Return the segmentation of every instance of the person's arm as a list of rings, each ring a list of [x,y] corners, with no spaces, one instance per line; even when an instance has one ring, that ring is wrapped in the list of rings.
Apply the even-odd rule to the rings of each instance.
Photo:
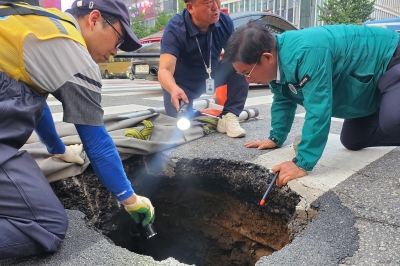
[[[276,84],[271,83],[270,86],[271,90],[273,93],[273,101],[271,109],[271,128],[270,134],[268,139],[257,141],[253,141],[247,142],[243,145],[247,148],[256,148],[260,150],[266,149],[270,149],[282,146],[285,141],[290,130],[294,119],[295,111],[298,105],[281,94],[281,90],[287,88]]]
[[[302,130],[302,139],[298,146],[298,154],[295,158],[297,161],[296,165],[308,171],[311,171],[320,158],[326,145],[331,124],[333,93],[332,84],[332,60],[330,52],[326,49],[321,48],[306,52],[303,58],[304,62],[315,62],[313,63],[306,63],[304,67],[300,69],[297,75],[298,79],[302,80],[306,75],[310,75],[310,79],[303,88],[304,99],[303,103],[306,111],[305,120]]]
[[[162,87],[171,94],[171,102],[178,111],[180,107],[179,101],[182,100],[186,103],[189,103],[188,99],[185,93],[176,83],[174,76],[176,65],[177,59],[180,53],[180,44],[179,39],[175,32],[168,23],[165,29],[161,42],[160,59],[158,75],[158,79]]]
[[[49,106],[48,106],[46,102],[42,116],[40,120],[35,129],[35,131],[39,138],[45,145],[49,153],[62,160],[72,163],[83,164],[84,162],[83,158],[80,155],[83,149],[82,144],[70,145],[66,147],[60,138],[56,131],[56,130]]]
[[[41,118],[39,122],[36,126],[35,131],[39,138],[41,142],[45,144],[47,149],[50,154],[64,154],[66,150],[64,145],[56,131],[54,123],[51,112],[47,103],[46,103],[44,107],[43,113]]]
[[[279,85],[270,84],[271,91],[274,93],[272,105],[271,110],[271,130],[268,139],[264,140],[252,141],[247,142],[243,145],[247,148],[256,148],[260,150],[267,149],[272,149],[277,147],[281,147],[285,141],[289,133],[292,126],[295,113],[296,112],[297,104],[282,95],[281,90],[286,88]]]
[[[176,83],[173,75],[174,75],[176,63],[177,58],[171,54],[165,53],[160,55],[160,59],[158,75],[158,79],[162,87],[171,94],[171,101],[177,110],[179,110],[180,105],[178,100],[182,100],[186,103],[188,103],[188,98],[184,92]]]
[[[135,194],[130,182],[127,177],[117,150],[115,145],[112,139],[106,130],[104,126],[94,126],[80,125],[76,124],[75,126],[84,146],[86,152],[94,170],[100,181],[121,203],[125,205],[125,209],[129,212],[136,222],[139,222],[138,213],[144,213],[146,217],[142,223],[144,226],[154,221],[154,209],[150,202],[147,198],[139,196]]]
[[[273,97],[273,101],[271,109],[271,127],[270,134],[268,139],[275,143],[277,147],[281,147],[285,141],[293,123],[297,104],[283,95],[278,87],[270,86],[271,90],[274,94]],[[287,89],[287,86],[282,86],[281,89]]]
[[[298,73],[296,73],[298,80],[303,80],[306,75],[310,77],[302,89],[304,99],[303,103],[306,111],[305,120],[302,130],[302,135],[301,140],[297,148],[299,152],[292,161],[282,163],[273,167],[273,172],[280,171],[279,177],[277,180],[278,187],[284,185],[291,180],[305,175],[307,171],[311,171],[321,157],[327,142],[330,128],[332,111],[332,60],[330,51],[324,48],[303,51],[299,51],[298,55],[299,57],[298,62],[303,62],[304,66],[299,69]]]
[[[75,126],[91,164],[102,184],[106,187],[116,196],[119,201],[124,201],[133,195],[134,191],[131,186],[131,184],[127,178],[122,165],[118,152],[112,139],[109,135],[104,126],[92,126],[75,124]]]

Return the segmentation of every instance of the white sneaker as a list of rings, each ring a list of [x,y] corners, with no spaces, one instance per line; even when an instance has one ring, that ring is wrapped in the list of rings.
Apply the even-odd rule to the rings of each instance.
[[[239,125],[239,118],[235,115],[231,113],[226,113],[228,114],[221,116],[223,117],[219,119],[217,127],[217,131],[221,133],[227,133],[228,136],[233,138],[246,136],[246,134],[245,130]]]

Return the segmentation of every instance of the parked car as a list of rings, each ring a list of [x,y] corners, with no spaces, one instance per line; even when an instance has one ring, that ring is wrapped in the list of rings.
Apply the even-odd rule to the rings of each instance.
[[[142,78],[149,80],[157,81],[158,79],[157,75],[158,73],[160,49],[160,41],[162,36],[162,32],[158,33],[158,37],[150,36],[141,41],[151,40],[156,42],[150,43],[144,43],[142,48],[132,53],[134,57],[131,61],[131,69],[132,75],[136,78]],[[267,12],[252,11],[254,12],[243,12],[230,14],[234,24],[235,29],[251,21],[255,21],[265,26],[273,33],[280,34],[287,30],[297,30],[296,26],[282,17],[278,15]]]
[[[127,78],[131,79],[129,80],[134,80],[135,78],[131,70],[132,67],[130,65],[127,69],[126,74]]]
[[[129,53],[121,51],[118,51],[117,55],[114,57],[110,56],[110,57],[106,62],[102,63],[98,63],[99,67],[102,77],[107,79],[114,78],[126,78],[126,70],[128,66],[130,66],[131,62],[131,58],[129,58]]]
[[[130,80],[137,79],[144,79],[148,80],[157,81],[157,79],[159,65],[160,47],[159,38],[158,42],[148,43],[144,43],[141,48],[130,54],[134,57],[131,60],[130,70],[130,74],[133,78]]]

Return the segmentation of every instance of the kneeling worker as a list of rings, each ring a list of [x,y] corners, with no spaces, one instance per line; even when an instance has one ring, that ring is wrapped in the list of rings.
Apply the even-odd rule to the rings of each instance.
[[[186,7],[182,13],[176,15],[169,21],[164,30],[161,42],[161,53],[158,77],[163,89],[164,104],[167,115],[175,117],[180,107],[180,100],[190,105],[187,110],[191,113],[193,100],[199,98],[209,87],[213,89],[227,83],[227,98],[217,128],[220,133],[225,133],[230,137],[242,137],[246,134],[244,129],[240,126],[238,117],[243,110],[247,96],[249,86],[245,78],[236,73],[231,63],[224,62],[219,60],[220,54],[228,39],[234,30],[232,19],[220,10],[220,0],[213,0],[205,2],[201,0],[184,0]]]
[[[52,120],[46,121],[51,115],[42,115],[48,93],[50,93],[62,103],[64,113],[63,122],[74,123],[95,172],[102,183],[125,207],[135,221],[139,223],[139,213],[143,213],[145,217],[141,224],[146,225],[154,220],[154,209],[149,199],[135,194],[127,177],[117,150],[103,123],[103,111],[101,107],[101,77],[97,63],[106,61],[110,55],[116,55],[118,48],[125,51],[132,51],[140,48],[140,44],[130,27],[130,17],[127,9],[122,0],[79,0],[74,2],[71,9],[64,13],[56,9],[45,9],[21,3],[0,3],[0,42],[2,46],[0,50],[0,229],[0,259],[33,255],[56,251],[66,234],[68,223],[66,212],[52,190],[41,170],[31,156],[25,151],[19,150],[25,143],[39,122],[45,124],[54,126]]]

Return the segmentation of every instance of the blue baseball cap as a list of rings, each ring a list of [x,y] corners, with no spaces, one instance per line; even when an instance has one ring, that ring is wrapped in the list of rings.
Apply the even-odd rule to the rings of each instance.
[[[130,27],[130,18],[129,13],[127,8],[122,0],[77,0],[72,4],[71,9],[80,8],[90,10],[98,10],[105,13],[112,15],[118,18],[122,26],[125,30],[124,42],[120,45],[119,49],[127,52],[134,51],[142,47],[141,43]]]

